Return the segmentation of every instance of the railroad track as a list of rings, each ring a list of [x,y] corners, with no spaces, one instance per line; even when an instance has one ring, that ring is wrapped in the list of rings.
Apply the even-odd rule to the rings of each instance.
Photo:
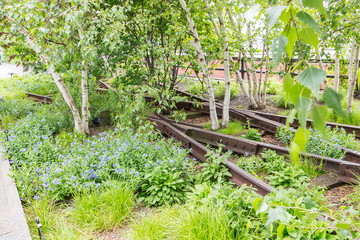
[[[205,130],[196,125],[176,123],[161,116],[151,117],[150,120],[157,123],[158,119],[174,127],[170,130],[176,132],[180,132],[198,142],[216,147],[220,144],[224,145],[224,149],[230,150],[235,153],[242,154],[255,155],[264,151],[264,149],[268,149],[276,151],[279,155],[289,155],[289,151],[287,148],[271,144],[249,140],[241,138]],[[339,182],[348,183],[353,183],[357,181],[357,176],[360,175],[360,164],[342,160],[326,157],[320,155],[303,153],[302,156],[309,157],[314,160],[320,165],[322,165],[324,170],[330,171],[335,173]],[[188,147],[187,140],[180,138],[180,142],[186,141],[184,147]],[[165,135],[169,135],[169,133],[165,133],[160,127],[160,129]]]
[[[231,119],[235,119],[244,122],[249,122],[251,127],[261,129],[269,133],[273,134],[277,133],[277,129],[282,126],[285,126],[286,120],[286,116],[283,116],[253,111],[243,110],[235,108],[229,107],[229,115]],[[178,94],[184,96],[197,101],[184,101],[176,103],[176,107],[180,109],[185,109],[193,111],[202,112],[208,114],[210,110],[208,101],[202,98],[195,96],[183,91],[177,90]],[[360,163],[360,153],[356,151],[344,147],[340,147],[345,153],[344,160],[356,163]],[[355,126],[332,123],[326,123],[331,128],[336,128],[334,127],[343,128],[348,133],[354,132],[360,136],[360,127]],[[222,116],[222,109],[223,105],[219,103],[216,103],[216,109],[218,116]],[[295,122],[291,125],[293,128],[297,128],[299,125],[298,121],[293,121]],[[307,125],[311,127],[311,120],[307,120]],[[147,101],[151,101],[150,99]],[[292,130],[295,132],[296,130]]]

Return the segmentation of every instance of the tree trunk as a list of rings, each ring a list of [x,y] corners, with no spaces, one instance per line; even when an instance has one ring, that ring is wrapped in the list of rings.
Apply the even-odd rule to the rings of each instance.
[[[335,69],[334,84],[334,89],[337,93],[339,91],[339,87],[340,75],[340,60],[336,55],[335,62]]]
[[[319,63],[320,70],[321,69],[325,71],[327,70],[325,69],[321,58],[320,52],[318,49],[317,52],[316,52]],[[328,82],[326,76],[324,80],[324,84],[327,88],[328,86]]]
[[[215,130],[219,128],[219,124],[217,116],[215,101],[214,91],[213,87],[209,78],[209,73],[207,63],[205,59],[205,54],[204,54],[196,28],[195,24],[192,18],[191,18],[189,10],[188,10],[186,5],[185,0],[179,0],[180,3],[182,8],[185,13],[186,18],[189,24],[190,30],[194,38],[194,40],[193,45],[199,58],[199,60],[202,70],[204,78],[205,83],[207,87],[209,102],[210,115],[211,125],[211,130]]]
[[[242,92],[246,98],[247,99],[250,101],[250,98],[245,86],[244,81],[244,79],[242,79],[240,71],[239,71],[237,67],[235,71],[236,76],[236,80],[239,85],[240,85]],[[229,9],[227,9],[227,12],[231,23],[233,27],[237,30],[238,29],[240,33],[241,31],[241,30],[236,22],[236,21],[232,15]],[[237,36],[240,43],[241,41],[240,36],[238,33]],[[234,64],[234,60],[231,57],[230,59]],[[233,68],[235,68],[234,66]]]
[[[88,68],[85,63],[85,60],[83,60],[82,63],[82,68],[83,66],[82,73],[81,85],[82,87],[82,123],[85,134],[90,134],[89,128],[88,113],[88,108],[89,104],[88,99],[88,82],[87,84],[88,75],[87,70],[88,72]]]
[[[222,126],[227,128],[229,121],[229,115],[230,101],[231,87],[230,78],[230,74],[229,57],[230,59],[229,51],[228,42],[226,34],[226,28],[225,24],[224,19],[220,10],[218,11],[218,15],[220,26],[220,30],[222,38],[223,52],[224,69],[225,77],[225,92],[223,106]]]
[[[354,74],[356,66],[353,65],[358,62],[359,50],[359,48],[356,43],[355,38],[354,38],[351,52],[350,56],[349,73],[348,85],[347,102],[347,112],[350,113],[352,112],[352,108],[354,91],[356,80],[354,77]]]

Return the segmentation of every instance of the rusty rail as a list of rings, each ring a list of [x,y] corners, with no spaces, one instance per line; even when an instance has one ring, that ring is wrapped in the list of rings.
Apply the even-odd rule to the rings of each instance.
[[[27,97],[36,101],[44,103],[49,103],[50,105],[53,101],[51,97],[39,95],[37,94],[26,92],[25,93]]]
[[[184,148],[190,149],[192,154],[198,159],[203,162],[207,161],[206,160],[205,154],[211,151],[200,143],[188,136],[168,122],[151,116],[150,120],[156,123],[156,128],[162,132],[165,136],[172,137],[181,143]],[[243,170],[227,160],[225,160],[223,164],[228,168],[233,177],[228,179],[238,186],[245,184],[254,187],[256,190],[256,192],[263,196],[271,192],[276,190],[270,186],[266,183],[260,180],[254,176]]]

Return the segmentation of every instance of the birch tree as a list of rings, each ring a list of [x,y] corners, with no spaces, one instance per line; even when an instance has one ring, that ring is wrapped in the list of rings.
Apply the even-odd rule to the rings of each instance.
[[[203,49],[202,48],[200,40],[194,21],[191,16],[189,9],[187,7],[185,0],[179,0],[181,7],[185,14],[185,16],[189,25],[190,31],[194,39],[193,42],[193,46],[196,50],[196,51],[202,71],[202,72],[207,89],[209,102],[210,115],[211,125],[211,130],[215,130],[219,128],[219,124],[217,116],[215,101],[214,90],[210,80],[208,66]]]
[[[88,89],[88,70],[92,65],[97,53],[93,46],[96,45],[97,38],[100,34],[99,30],[100,26],[94,26],[104,19],[101,17],[109,16],[107,10],[102,9],[101,1],[65,1],[50,3],[43,0],[31,0],[21,1],[9,0],[1,3],[1,11],[4,29],[7,34],[24,40],[25,41],[16,43],[20,45],[24,43],[35,52],[40,61],[45,67],[47,72],[51,75],[63,98],[69,107],[74,119],[75,130],[82,134],[89,134],[88,114],[89,112]],[[82,91],[81,110],[78,109],[75,101],[69,90],[70,83],[66,84],[63,78],[64,73],[71,76]]]

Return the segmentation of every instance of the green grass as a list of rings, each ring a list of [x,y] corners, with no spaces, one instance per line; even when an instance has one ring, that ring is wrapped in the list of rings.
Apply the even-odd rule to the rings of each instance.
[[[175,217],[180,214],[178,206],[174,206],[172,207],[160,208],[157,212],[152,211],[152,212],[144,214],[141,219],[135,219],[130,226],[131,231],[130,234],[130,239],[135,240],[154,240],[173,239],[171,238],[167,238],[171,233]]]
[[[4,129],[8,129],[11,125],[15,124],[17,120],[14,116],[10,115],[3,115],[5,116],[0,116],[0,128]]]
[[[134,207],[135,201],[133,190],[130,186],[123,184],[110,187],[104,191],[98,190],[88,193],[78,195],[74,197],[74,208],[71,215],[78,224],[94,230],[106,230],[121,225]]]
[[[215,131],[216,132],[223,134],[232,135],[236,135],[241,133],[244,132],[245,128],[242,124],[241,122],[237,121],[230,121],[227,128],[221,128]],[[211,128],[211,123],[206,123],[204,126],[205,129],[210,130]],[[219,124],[221,124],[221,120],[220,119]]]
[[[64,205],[56,205],[52,200],[46,199],[41,200],[33,201],[34,208],[37,215],[40,219],[42,226],[42,232],[45,239],[63,240],[74,239],[91,239],[90,234],[91,234],[88,230],[78,226],[75,223],[72,219],[68,217],[69,212],[69,208]],[[32,239],[40,239],[38,235],[38,231],[34,223],[34,217],[29,204],[24,209],[30,230]]]
[[[135,240],[152,240],[169,239],[186,240],[190,239],[203,240],[209,240],[216,239],[218,240],[235,239],[234,232],[231,226],[231,220],[228,216],[228,213],[222,208],[204,207],[202,211],[188,209],[186,205],[184,206],[175,206],[163,208],[158,212],[145,215],[142,219],[134,221],[131,225],[130,239]]]

